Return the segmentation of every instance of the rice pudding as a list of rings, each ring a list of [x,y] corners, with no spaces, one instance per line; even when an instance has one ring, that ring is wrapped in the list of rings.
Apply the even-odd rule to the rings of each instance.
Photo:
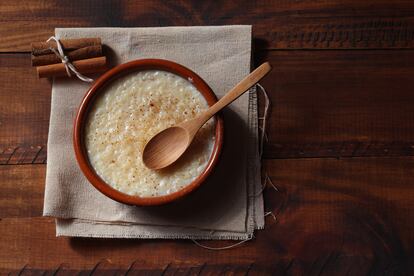
[[[174,164],[164,169],[156,171],[148,169],[142,161],[142,153],[145,145],[150,138],[164,129],[196,116],[208,108],[208,104],[202,95],[190,81],[172,73],[158,70],[149,70],[129,74],[114,81],[107,85],[94,102],[88,114],[85,126],[85,144],[89,160],[98,175],[107,183],[121,192],[142,197],[150,197],[161,196],[176,192],[189,184],[204,171],[212,154],[215,141],[215,122],[212,118],[201,128],[190,147],[182,157]]]

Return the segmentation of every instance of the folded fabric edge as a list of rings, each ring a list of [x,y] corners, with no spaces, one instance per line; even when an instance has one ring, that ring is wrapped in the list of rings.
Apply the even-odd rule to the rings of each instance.
[[[46,217],[53,218],[60,221],[65,221],[69,222],[70,221],[78,223],[86,223],[90,225],[99,225],[120,226],[120,227],[124,226],[129,227],[127,226],[156,227],[169,227],[174,228],[172,227],[191,229],[201,231],[215,231],[220,232],[218,231],[228,232],[227,230],[217,229],[213,229],[199,228],[191,226],[170,225],[154,224],[147,224],[131,222],[123,221],[105,221],[85,218],[67,217],[57,217],[49,213],[43,213],[43,216]],[[229,232],[242,233],[246,233],[243,231],[231,231]],[[255,229],[246,229],[246,232],[251,232]]]
[[[90,233],[90,234],[81,233],[77,233],[71,232],[70,234],[60,233],[56,233],[56,237],[62,237],[85,238],[114,238],[129,239],[133,238],[140,239],[169,239],[202,240],[245,240],[253,238],[253,234],[248,234],[241,236],[209,236],[187,235],[153,235],[155,234],[149,235],[140,234],[128,235],[118,235],[112,234],[114,235],[102,234],[103,235]]]
[[[141,228],[141,233],[121,233],[121,228],[128,229],[126,228],[143,227],[138,225],[117,225],[105,224],[104,227],[105,227],[104,231],[107,232],[109,228],[113,228],[113,233],[101,233],[100,228],[103,226],[93,222],[84,222],[73,220],[64,220],[56,219],[56,237],[78,237],[101,238],[130,238],[153,239],[184,239],[207,240],[240,240],[251,239],[254,237],[253,233],[245,233],[222,231],[214,231],[191,229],[168,227],[160,227],[160,229],[151,229],[152,231],[144,234]],[[155,234],[156,230],[161,232]],[[199,233],[194,233],[195,231],[199,231]],[[172,232],[170,228],[174,228]],[[183,231],[180,233],[177,231]]]
[[[85,29],[92,30],[98,29],[105,30],[112,30],[123,29],[121,30],[129,29],[133,30],[134,29],[145,29],[149,30],[156,29],[178,29],[182,28],[189,29],[224,29],[228,28],[229,29],[237,27],[242,28],[252,28],[252,25],[246,24],[237,24],[233,25],[205,25],[183,26],[166,26],[144,27],[77,27],[79,28],[73,27],[74,28],[68,27],[59,27],[55,28],[55,33],[57,33],[63,30],[69,29],[74,31],[79,30]]]
[[[259,152],[258,153],[259,148],[258,119],[258,110],[257,91],[256,87],[252,87],[249,92],[248,122],[249,132],[248,164],[247,178],[249,184],[248,199],[250,208],[253,213],[251,216],[253,221],[248,222],[248,230],[253,229],[259,230],[264,229],[264,206],[261,181],[261,166]]]

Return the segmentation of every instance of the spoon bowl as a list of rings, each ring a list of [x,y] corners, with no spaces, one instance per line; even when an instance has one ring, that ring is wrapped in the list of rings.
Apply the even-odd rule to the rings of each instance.
[[[145,165],[150,168],[155,169],[159,169],[163,168],[176,161],[185,151],[191,142],[192,138],[186,129],[179,126],[176,126],[165,129],[154,136],[147,144],[144,150],[143,155],[143,160]],[[163,158],[159,160],[158,156],[163,156]],[[163,142],[168,140],[168,144]]]

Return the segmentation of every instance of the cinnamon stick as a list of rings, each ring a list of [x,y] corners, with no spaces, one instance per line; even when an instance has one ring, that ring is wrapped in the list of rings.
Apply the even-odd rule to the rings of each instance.
[[[60,41],[64,50],[67,51],[73,50],[86,47],[91,46],[101,45],[101,39],[99,38],[80,38],[78,39],[61,39]],[[39,55],[50,54],[54,52],[49,49],[51,48],[55,48],[55,50],[57,46],[55,41],[51,41],[47,42],[35,42],[31,44],[32,48],[32,55],[36,55],[35,56]]]
[[[68,58],[71,62],[77,60],[85,59],[102,56],[102,45],[95,45],[93,46],[84,47],[79,49],[78,49],[65,53]],[[51,54],[39,55],[36,56],[34,55],[31,56],[32,60],[32,66],[37,66],[61,63],[61,59],[54,53]]]
[[[80,60],[72,62],[72,63],[80,73],[88,73],[101,72],[107,70],[106,63],[106,56],[101,56],[103,57],[99,57],[93,58]],[[36,67],[37,73],[39,78],[42,78],[58,76],[67,76],[67,72],[63,63],[58,64],[54,64],[41,66]]]

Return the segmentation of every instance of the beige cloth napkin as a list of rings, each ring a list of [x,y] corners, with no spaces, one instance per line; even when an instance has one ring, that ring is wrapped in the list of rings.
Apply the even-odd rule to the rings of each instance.
[[[225,128],[225,142],[220,162],[211,177],[194,193],[179,202],[159,207],[134,207],[125,205],[109,199],[90,185],[79,169],[75,159],[72,143],[72,132],[73,120],[79,104],[89,85],[78,80],[61,78],[53,80],[51,112],[48,146],[48,157],[44,209],[44,215],[56,217],[57,235],[70,236],[105,237],[154,238],[236,239],[244,239],[252,237],[254,229],[263,228],[263,201],[260,191],[260,161],[258,156],[257,115],[257,102],[255,92],[247,93],[235,102],[224,112]],[[251,26],[216,26],[212,27],[124,28],[71,28],[55,29],[57,38],[94,37],[101,37],[103,43],[110,49],[108,58],[114,65],[141,58],[164,58],[180,63],[198,73],[212,88],[215,93],[220,97],[246,75],[250,72],[251,48]]]

